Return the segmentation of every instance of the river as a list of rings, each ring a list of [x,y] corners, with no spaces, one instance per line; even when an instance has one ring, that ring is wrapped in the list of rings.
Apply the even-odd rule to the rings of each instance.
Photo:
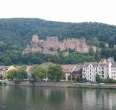
[[[26,87],[6,86],[1,86],[0,89],[0,110],[116,110],[116,90],[106,89],[88,89],[82,88],[84,89],[76,88],[59,88],[49,87],[51,88],[43,87]]]

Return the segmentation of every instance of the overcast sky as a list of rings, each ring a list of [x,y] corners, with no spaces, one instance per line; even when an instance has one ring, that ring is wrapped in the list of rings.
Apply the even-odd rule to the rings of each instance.
[[[0,18],[11,18],[16,17],[14,18],[21,17],[25,17],[38,18],[42,18],[47,20],[71,22],[76,22],[93,21],[105,23],[112,24],[116,25],[116,0],[0,0]]]

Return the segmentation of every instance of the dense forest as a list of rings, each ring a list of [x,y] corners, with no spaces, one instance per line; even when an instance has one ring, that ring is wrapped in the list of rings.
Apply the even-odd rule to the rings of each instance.
[[[116,59],[116,48],[115,50],[114,46],[116,43],[116,26],[104,24],[102,23],[93,22],[73,23],[66,23],[62,22],[48,21],[40,19],[19,18],[18,18],[14,18],[10,19],[0,19],[0,63],[1,65],[18,64],[27,64],[40,63],[50,61],[57,63],[78,63],[86,61],[91,61],[98,60],[103,57],[107,57],[112,56]],[[56,56],[44,55],[40,54],[22,55],[22,51],[25,47],[28,42],[30,42],[31,38],[33,34],[37,34],[40,38],[44,39],[48,36],[50,36],[54,35],[59,37],[59,39],[72,38],[79,38],[83,37],[101,48],[101,52],[93,53],[83,54],[75,53],[73,52],[68,55],[70,56],[64,57],[61,53]],[[109,44],[109,47],[105,48],[105,43]]]

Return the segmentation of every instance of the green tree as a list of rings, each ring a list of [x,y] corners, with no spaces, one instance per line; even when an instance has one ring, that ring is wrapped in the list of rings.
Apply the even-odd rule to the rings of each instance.
[[[34,66],[32,70],[32,74],[36,80],[41,80],[41,81],[45,78],[47,77],[47,69],[46,65],[37,65],[35,66]]]
[[[50,64],[48,68],[48,79],[50,79],[52,81],[60,81],[62,77],[62,72],[63,74],[61,66],[57,64]]]
[[[96,82],[101,83],[99,82],[103,82],[103,79],[99,76],[101,75],[96,74]]]
[[[14,80],[22,80],[27,79],[27,73],[24,68],[20,68],[22,67],[16,69],[10,70],[7,72],[7,78],[12,80],[16,79]]]

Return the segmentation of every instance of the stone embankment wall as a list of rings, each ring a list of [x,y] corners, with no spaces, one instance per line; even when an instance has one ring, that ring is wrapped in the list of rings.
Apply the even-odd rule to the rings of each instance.
[[[101,88],[106,89],[116,89],[116,84],[105,84],[101,83],[97,84],[87,83],[80,83],[66,82],[35,82],[31,83],[33,82],[30,83],[29,81],[25,81],[19,82],[8,81],[6,85],[13,86],[29,86],[44,87],[65,87],[69,88],[67,87],[72,88],[70,87],[75,88],[98,88],[103,89]]]

